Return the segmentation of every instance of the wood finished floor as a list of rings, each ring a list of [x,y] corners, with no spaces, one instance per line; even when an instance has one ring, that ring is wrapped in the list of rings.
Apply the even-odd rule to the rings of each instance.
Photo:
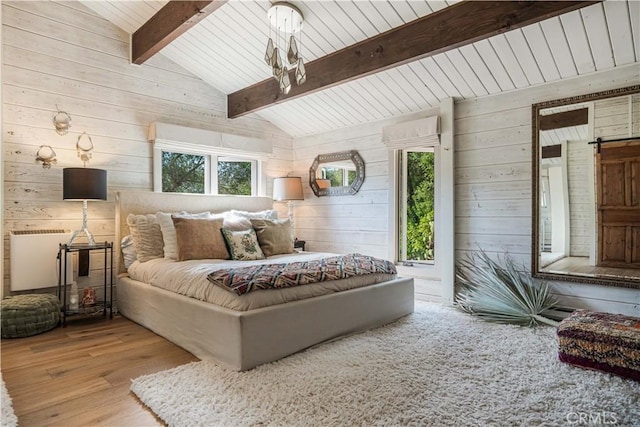
[[[640,269],[630,268],[619,268],[603,267],[589,266],[589,257],[565,257],[543,268],[542,271],[549,272],[554,272],[575,274],[593,277],[605,277],[612,278],[623,277],[636,278],[640,277]]]
[[[13,401],[13,405],[20,427],[43,426],[157,426],[163,424],[129,391],[131,379],[198,360],[196,357],[146,329],[117,315],[113,320],[90,319],[69,321],[66,328],[60,327],[36,336],[16,339],[1,339],[1,364],[2,376]]]

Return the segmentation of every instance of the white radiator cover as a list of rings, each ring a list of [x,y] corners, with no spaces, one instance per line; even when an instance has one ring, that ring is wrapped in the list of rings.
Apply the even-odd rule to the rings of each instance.
[[[10,231],[10,259],[11,291],[19,291],[54,287],[58,286],[58,262],[57,257],[59,244],[68,242],[71,236],[71,231],[59,229],[50,230],[43,230]],[[67,279],[66,284],[70,284],[73,280],[73,256],[67,256]]]

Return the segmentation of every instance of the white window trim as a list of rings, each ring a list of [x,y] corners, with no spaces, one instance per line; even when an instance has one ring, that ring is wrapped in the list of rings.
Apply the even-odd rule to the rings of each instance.
[[[407,167],[406,162],[399,162],[404,150],[393,150],[393,160],[394,164],[392,169],[394,185],[391,197],[394,199],[393,210],[390,214],[392,221],[391,226],[392,234],[390,258],[396,263],[399,274],[419,278],[442,280],[441,268],[440,243],[441,236],[439,231],[441,211],[440,204],[442,179],[441,175],[440,146],[435,146],[423,150],[412,148],[407,150],[414,151],[434,151],[434,237],[434,260],[426,261],[406,260],[414,263],[411,267],[403,264],[404,260],[401,261],[399,239],[406,239],[406,235],[400,235],[400,207],[406,213],[406,206],[399,206],[407,202],[401,201],[401,188],[406,188],[406,170],[400,171],[398,165],[402,164],[403,170]],[[406,248],[406,240],[401,244]]]
[[[261,170],[261,161],[256,159],[252,159],[240,157],[222,156],[218,156],[216,161],[237,162],[242,162],[251,161],[251,191],[253,196],[259,194],[259,189],[260,177],[259,173]],[[217,163],[214,169],[213,167],[211,170],[217,170]],[[216,188],[216,195],[218,189]],[[216,187],[217,185],[217,179],[216,181]]]
[[[153,192],[162,192],[162,151],[169,152],[201,155],[206,157],[205,166],[205,194],[217,194],[217,175],[213,175],[212,171],[217,171],[217,158],[252,161],[252,195],[264,195],[266,186],[262,162],[272,157],[272,143],[266,140],[238,135],[225,133],[158,122],[150,123],[148,139],[153,143]]]
[[[434,212],[438,212],[439,190],[440,179],[439,174],[438,150],[437,147],[410,148],[405,150],[397,150],[398,158],[402,156],[402,161],[398,163],[402,164],[402,172],[395,178],[401,180],[398,184],[397,188],[398,212],[402,211],[406,215],[407,210],[406,195],[406,190],[408,185],[407,181],[408,155],[409,152],[434,152]],[[395,261],[399,264],[406,262],[411,262],[415,265],[424,266],[434,265],[436,260],[407,260],[401,259],[400,248],[407,248],[406,229],[406,224],[405,229],[398,240],[403,241],[396,243]],[[396,224],[397,229],[399,229],[399,215]],[[436,235],[434,229],[434,236]],[[439,272],[436,274],[439,276]]]
[[[262,161],[254,158],[241,156],[232,157],[212,152],[198,152],[194,150],[185,150],[175,149],[171,150],[163,149],[154,146],[153,153],[153,192],[163,192],[162,185],[162,153],[166,152],[197,155],[203,156],[205,160],[204,194],[218,195],[218,184],[217,173],[219,161],[238,162],[251,162],[251,196],[261,195],[264,187],[262,184],[263,180],[261,176],[262,170]]]

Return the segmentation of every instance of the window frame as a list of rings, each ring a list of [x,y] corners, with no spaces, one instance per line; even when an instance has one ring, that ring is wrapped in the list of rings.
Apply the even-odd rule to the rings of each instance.
[[[397,261],[396,247],[397,231],[396,227],[397,221],[397,151],[410,145],[433,145],[435,151],[436,187],[435,201],[436,216],[435,231],[439,237],[436,242],[435,265],[422,265],[411,267],[397,266],[398,275],[415,278],[416,299],[436,299],[448,304],[453,304],[455,297],[455,286],[456,240],[456,217],[455,200],[456,190],[454,157],[455,153],[454,136],[454,101],[452,97],[441,100],[439,107],[423,112],[427,116],[440,115],[440,131],[438,141],[428,138],[422,141],[418,135],[404,139],[397,135],[385,136],[383,127],[383,142],[389,151],[388,164],[389,189],[388,194],[389,218],[388,237],[388,259]],[[467,249],[460,246],[460,250]],[[438,282],[439,286],[434,288]]]
[[[217,178],[218,162],[251,162],[251,195],[254,196],[258,195],[259,179],[259,172],[261,169],[260,163],[262,162],[257,159],[251,159],[244,157],[224,155],[217,155],[215,159],[215,165],[212,164],[210,171],[216,171],[215,188],[215,193],[211,194],[218,194],[218,180]],[[212,178],[212,189],[214,183]],[[214,161],[212,157],[212,162]]]
[[[436,245],[437,230],[435,225],[438,214],[438,188],[440,181],[437,155],[437,151],[435,147],[421,147],[417,148],[402,149],[398,150],[397,162],[398,162],[396,178],[398,184],[396,198],[398,207],[396,211],[397,219],[396,225],[399,238],[396,241],[396,262],[403,265],[435,265],[436,259]],[[407,192],[408,158],[410,152],[418,152],[420,153],[429,152],[434,154],[434,255],[434,260],[421,260],[407,259],[402,253],[402,248],[405,248],[404,252],[406,252],[407,242],[407,226],[406,222],[407,204]]]
[[[211,195],[218,195],[218,161],[237,162],[251,162],[251,196],[261,195],[263,191],[262,160],[258,157],[238,155],[236,154],[232,155],[214,150],[207,149],[167,147],[161,146],[154,146],[153,151],[153,192],[163,192],[162,183],[163,172],[162,163],[163,152],[175,153],[202,156],[205,158],[205,190],[204,194]]]
[[[453,219],[444,218],[442,207],[452,204],[453,194],[443,193],[443,188],[448,185],[453,186],[453,176],[451,172],[443,174],[443,162],[452,161],[450,151],[443,152],[441,145],[435,145],[431,147],[414,147],[407,149],[391,149],[389,155],[389,174],[390,180],[389,203],[389,215],[390,219],[389,234],[389,257],[396,265],[398,274],[419,280],[436,281],[442,281],[453,272],[453,265],[449,266],[446,258],[449,251],[447,247],[447,238],[454,239],[454,234],[447,232],[445,222]],[[400,158],[402,150],[419,151],[423,148],[434,150],[434,234],[438,236],[434,241],[434,261],[406,262],[400,260],[399,243],[400,233],[399,229],[401,177],[400,164]],[[451,268],[452,272],[447,273],[443,270]],[[443,292],[443,298],[448,299]]]
[[[323,164],[320,168],[322,178],[326,180],[326,169],[333,169],[338,171],[341,177],[341,181],[340,186],[350,186],[353,181],[349,182],[349,172],[357,173],[355,164],[352,163],[353,166],[349,165],[350,166],[339,165],[329,163]]]

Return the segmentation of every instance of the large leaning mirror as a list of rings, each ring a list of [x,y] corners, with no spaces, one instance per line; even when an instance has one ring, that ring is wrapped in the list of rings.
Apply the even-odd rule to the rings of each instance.
[[[352,195],[357,193],[364,182],[365,174],[365,167],[363,159],[356,150],[317,155],[309,170],[309,185],[316,196]]]
[[[532,274],[537,278],[640,288],[640,85],[541,103],[532,105],[533,168],[532,191],[533,216],[532,239]]]

